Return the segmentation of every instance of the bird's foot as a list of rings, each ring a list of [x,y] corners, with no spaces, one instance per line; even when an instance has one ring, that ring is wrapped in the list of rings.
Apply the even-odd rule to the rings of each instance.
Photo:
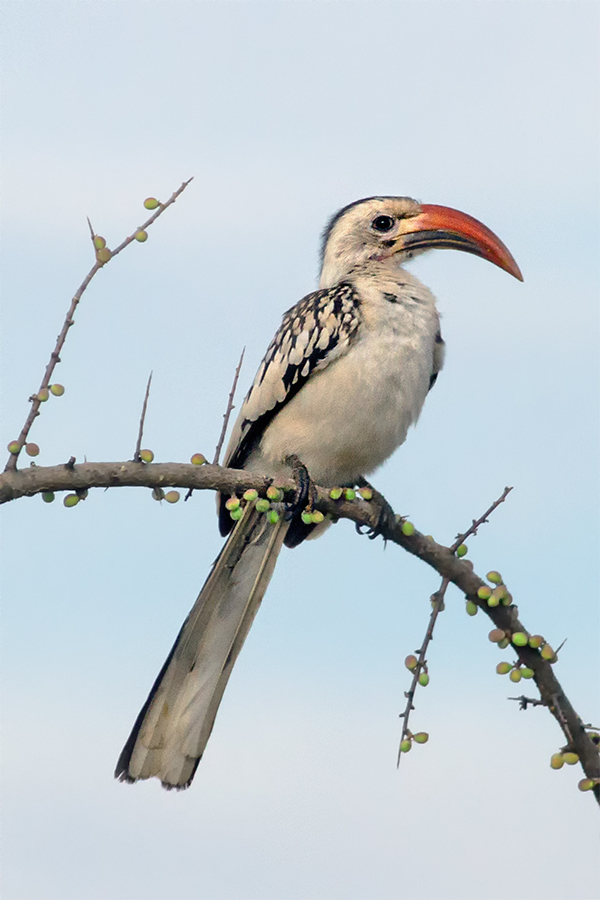
[[[362,495],[368,491],[371,493],[369,499],[377,508],[377,521],[374,527],[363,526],[357,523],[355,528],[359,534],[366,534],[370,540],[383,536],[385,541],[385,532],[395,525],[396,521],[396,517],[394,511],[389,503],[382,494],[378,491],[368,482],[364,478],[360,478],[357,483]]]
[[[296,494],[291,503],[287,505],[286,519],[291,521],[284,540],[286,546],[292,548],[300,544],[311,535],[318,525],[312,518],[319,516],[322,522],[323,518],[321,513],[313,512],[316,495],[316,486],[310,477],[307,469],[296,455],[286,458],[285,463],[291,467],[297,486]]]
[[[286,518],[294,518],[299,514],[306,510],[312,512],[316,498],[316,487],[310,476],[306,467],[295,454],[285,458],[285,463],[291,467],[293,476],[296,483],[296,492],[294,498],[288,506],[286,516]]]

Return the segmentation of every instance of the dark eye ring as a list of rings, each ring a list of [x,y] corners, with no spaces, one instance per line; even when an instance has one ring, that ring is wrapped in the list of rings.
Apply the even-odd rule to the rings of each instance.
[[[390,216],[386,215],[379,215],[372,221],[371,225],[374,230],[381,232],[388,232],[394,226],[395,222],[394,218]]]

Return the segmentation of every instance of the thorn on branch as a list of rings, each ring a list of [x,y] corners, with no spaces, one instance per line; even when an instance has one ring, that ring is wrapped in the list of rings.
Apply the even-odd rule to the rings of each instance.
[[[213,461],[213,465],[218,465],[220,454],[226,433],[232,410],[235,408],[233,403],[238,380],[244,358],[245,350],[245,346],[241,354],[238,365],[235,372],[232,387],[228,399],[227,407],[223,419],[223,423],[219,439],[217,444]]]
[[[133,461],[137,462],[141,462],[140,454],[146,413],[153,372],[151,371],[148,380],[145,393],[140,420],[136,445],[134,453]]]

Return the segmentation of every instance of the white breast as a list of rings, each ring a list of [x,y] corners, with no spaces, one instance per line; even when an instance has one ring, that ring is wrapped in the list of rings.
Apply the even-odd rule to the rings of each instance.
[[[408,429],[417,419],[428,391],[433,365],[433,353],[439,322],[432,294],[419,282],[402,271],[402,283],[374,287],[373,280],[361,278],[356,286],[360,293],[362,321],[358,337],[346,354],[309,379],[296,396],[287,403],[266,429],[258,449],[247,462],[246,468],[272,474],[282,469],[283,459],[292,454],[298,455],[316,482],[326,486],[351,482],[371,472],[384,462],[405,439]],[[386,292],[397,296],[397,303],[384,299]]]

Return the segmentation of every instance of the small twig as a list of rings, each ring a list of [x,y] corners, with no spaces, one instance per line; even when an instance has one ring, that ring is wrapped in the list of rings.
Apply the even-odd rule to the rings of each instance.
[[[106,264],[97,259],[73,296],[71,303],[44,374],[37,394],[32,395],[30,399],[32,405],[23,427],[17,439],[18,449],[16,453],[11,453],[4,471],[16,470],[18,457],[26,441],[34,421],[39,414],[41,402],[38,398],[40,390],[48,388],[54,370],[60,359],[60,355],[70,328],[74,322],[73,316],[84,292],[97,272]],[[193,179],[189,179],[180,186],[172,195],[166,203],[160,205],[156,212],[138,229],[111,252],[111,260],[135,239],[135,234],[140,230],[145,230],[172,204]],[[88,218],[88,224],[92,233],[92,241],[94,237],[93,229]]]
[[[505,501],[508,495],[512,491],[513,487],[505,487],[502,494],[486,511],[479,519],[473,521],[469,529],[462,534],[458,535],[454,543],[449,549],[453,552],[471,535],[475,535],[480,525],[487,523],[488,518],[491,514],[499,505]]]
[[[214,455],[213,464],[218,465],[220,454],[226,433],[231,413],[235,407],[233,402],[238,380],[242,365],[245,352],[245,348],[243,348],[238,365],[236,369],[232,386],[228,399],[227,407],[223,419],[223,423],[221,431]]]
[[[133,459],[133,460],[140,463],[140,455],[143,432],[146,413],[152,377],[153,372],[151,372],[148,379],[142,410],[139,426],[137,441]]]
[[[113,258],[135,240],[135,235],[140,231],[144,231],[154,223],[159,216],[163,214],[166,209],[175,202],[180,195],[192,181],[194,177],[191,177],[178,188],[165,203],[160,203],[158,208],[155,213],[151,216],[142,224],[129,236],[125,239],[116,248],[111,251],[111,259]]]
[[[519,697],[511,697],[507,698],[507,699],[519,702],[519,708],[522,710],[526,710],[529,705],[534,706],[546,706],[545,700],[525,697],[523,694]]]
[[[242,351],[238,365],[235,372],[232,387],[228,399],[227,407],[223,419],[223,423],[219,439],[217,444],[213,461],[213,465],[218,465],[220,453],[222,448],[232,410],[235,408],[233,402],[245,352],[245,346]],[[193,488],[190,487],[183,501],[189,500],[193,493]]]
[[[414,709],[413,700],[421,672],[423,671],[426,665],[426,654],[429,644],[433,637],[433,632],[438,615],[442,608],[445,594],[450,581],[444,577],[438,591],[431,598],[433,606],[424,640],[418,654],[417,664],[414,669],[412,682],[410,688],[405,694],[407,701],[406,709],[399,716],[404,720],[400,740],[400,745],[410,735],[409,724],[410,712]],[[399,748],[397,760],[397,766],[399,766],[403,751]]]

